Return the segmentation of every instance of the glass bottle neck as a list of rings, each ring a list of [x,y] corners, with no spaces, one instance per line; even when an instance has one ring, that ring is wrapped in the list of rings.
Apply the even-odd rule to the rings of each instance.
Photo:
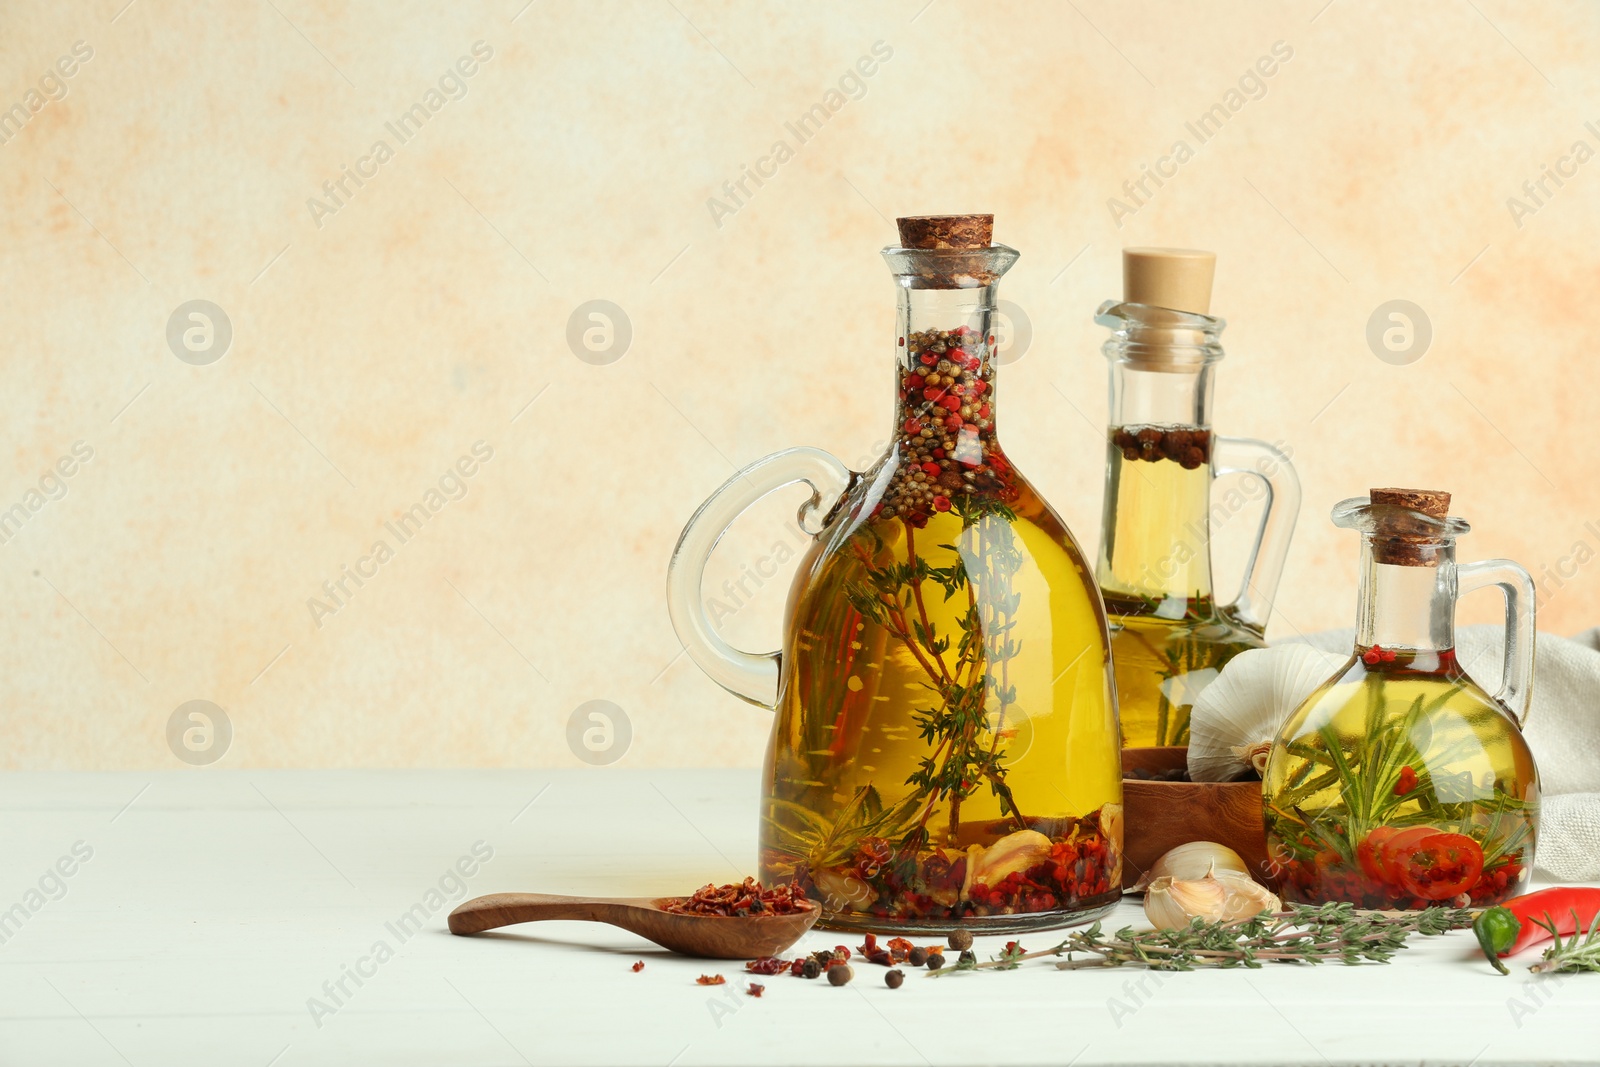
[[[996,417],[996,359],[995,346],[997,283],[966,289],[901,289],[897,314],[897,403],[894,435],[904,435],[911,424],[918,424],[915,432],[953,460],[978,448],[980,440],[993,441]]]
[[[1454,646],[1454,619],[1457,585],[1454,544],[1442,545],[1432,552],[1435,566],[1383,564],[1375,560],[1371,536],[1363,536],[1355,647],[1357,654],[1378,650],[1418,651],[1426,656],[1451,651]],[[1414,665],[1426,669],[1426,662]]]
[[[1107,346],[1110,357],[1110,408],[1102,537],[1096,575],[1111,612],[1177,618],[1212,615],[1213,596],[1209,530],[1212,439],[1210,413],[1214,358],[1177,366],[1124,358],[1114,341]]]

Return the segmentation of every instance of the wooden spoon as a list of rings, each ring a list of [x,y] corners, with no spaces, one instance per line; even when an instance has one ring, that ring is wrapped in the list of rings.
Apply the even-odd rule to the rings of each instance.
[[[626,929],[679,954],[708,958],[747,959],[777,955],[800,939],[817,922],[821,909],[812,903],[801,913],[731,917],[675,913],[662,910],[669,901],[683,898],[601,898],[519,893],[502,893],[478,897],[460,904],[447,918],[452,934],[466,935],[511,925],[542,920],[569,920],[602,922]]]

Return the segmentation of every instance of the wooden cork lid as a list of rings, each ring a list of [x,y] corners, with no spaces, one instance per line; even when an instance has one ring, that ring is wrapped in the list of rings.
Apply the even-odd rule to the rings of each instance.
[[[921,250],[956,249],[985,249],[992,244],[993,214],[915,216],[898,218],[897,223],[902,247]]]
[[[1383,564],[1407,566],[1434,566],[1437,562],[1436,548],[1448,538],[1437,526],[1417,517],[1417,513],[1442,524],[1448,518],[1451,494],[1445,491],[1392,488],[1375,488],[1370,490],[1370,504],[1381,511],[1374,515],[1373,550],[1375,561]]]
[[[1208,316],[1215,269],[1215,254],[1208,251],[1172,248],[1132,247],[1123,249],[1123,301]]]

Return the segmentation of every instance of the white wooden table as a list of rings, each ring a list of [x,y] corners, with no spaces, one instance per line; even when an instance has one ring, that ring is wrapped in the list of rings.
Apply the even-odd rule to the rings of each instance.
[[[914,971],[899,991],[884,987],[880,967],[861,966],[849,987],[775,976],[760,1000],[745,995],[741,965],[676,959],[629,934],[592,924],[542,924],[469,939],[447,935],[444,915],[463,897],[502,889],[635,895],[683,891],[753,871],[756,782],[754,771],[631,771],[612,768],[553,772],[243,772],[12,774],[0,777],[4,861],[0,887],[0,1065],[308,1065],[671,1064],[1286,1063],[1538,1063],[1600,1060],[1600,975],[1497,978],[1464,933],[1423,943],[1389,966],[1295,968],[1157,975],[1126,969],[1066,973],[1040,963],[1018,972],[929,979]],[[813,931],[802,948],[859,943],[859,937]],[[696,975],[724,972],[728,986],[698,987]],[[1125,903],[1113,921],[1139,921],[1138,908]],[[400,919],[425,914],[419,932]],[[1050,934],[1023,940],[1042,948]]]

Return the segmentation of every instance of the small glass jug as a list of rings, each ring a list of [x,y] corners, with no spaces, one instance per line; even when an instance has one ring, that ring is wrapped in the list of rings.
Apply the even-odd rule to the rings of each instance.
[[[1110,624],[1123,744],[1129,747],[1186,746],[1191,705],[1227,661],[1243,650],[1265,646],[1265,630],[1299,510],[1301,489],[1287,454],[1260,440],[1218,436],[1210,429],[1215,367],[1224,355],[1219,336],[1226,322],[1208,314],[1215,258],[1211,252],[1160,248],[1124,249],[1124,301],[1103,303],[1095,320],[1114,331],[1102,349],[1110,364],[1110,405],[1103,524],[1097,576]],[[1231,604],[1219,604],[1213,595],[1211,528],[1263,496],[1265,505],[1241,589]],[[1253,477],[1214,502],[1211,485],[1220,476],[1237,473]]]
[[[1524,568],[1504,559],[1456,565],[1455,539],[1470,529],[1464,520],[1448,516],[1449,493],[1427,490],[1373,489],[1370,497],[1345,500],[1333,510],[1334,524],[1363,534],[1355,650],[1349,662],[1307,699],[1279,731],[1263,775],[1267,839],[1285,900],[1307,903],[1342,901],[1369,908],[1419,908],[1433,905],[1486,906],[1522,893],[1530,881],[1539,805],[1539,775],[1520,729],[1531,699],[1535,628],[1534,583]],[[1492,696],[1460,667],[1454,649],[1454,615],[1457,596],[1487,586],[1500,587],[1506,599],[1505,655],[1500,689]]]
[[[1119,898],[1122,831],[1120,757],[1105,617],[1085,559],[1072,535],[1005,455],[996,437],[995,321],[998,280],[1019,255],[990,242],[991,216],[937,216],[900,219],[902,246],[883,250],[899,289],[892,444],[875,466],[857,475],[820,449],[798,448],[772,455],[743,470],[707,500],[685,528],[670,565],[668,599],[676,631],[691,656],[718,683],[749,702],[777,711],[763,774],[760,873],[766,883],[796,882],[823,904],[825,924],[838,928],[1017,932],[1084,921],[1104,915]],[[701,602],[701,580],[708,555],[731,521],[766,493],[799,480],[814,489],[800,522],[815,534],[791,587],[781,652],[757,655],[734,649],[718,635]]]

